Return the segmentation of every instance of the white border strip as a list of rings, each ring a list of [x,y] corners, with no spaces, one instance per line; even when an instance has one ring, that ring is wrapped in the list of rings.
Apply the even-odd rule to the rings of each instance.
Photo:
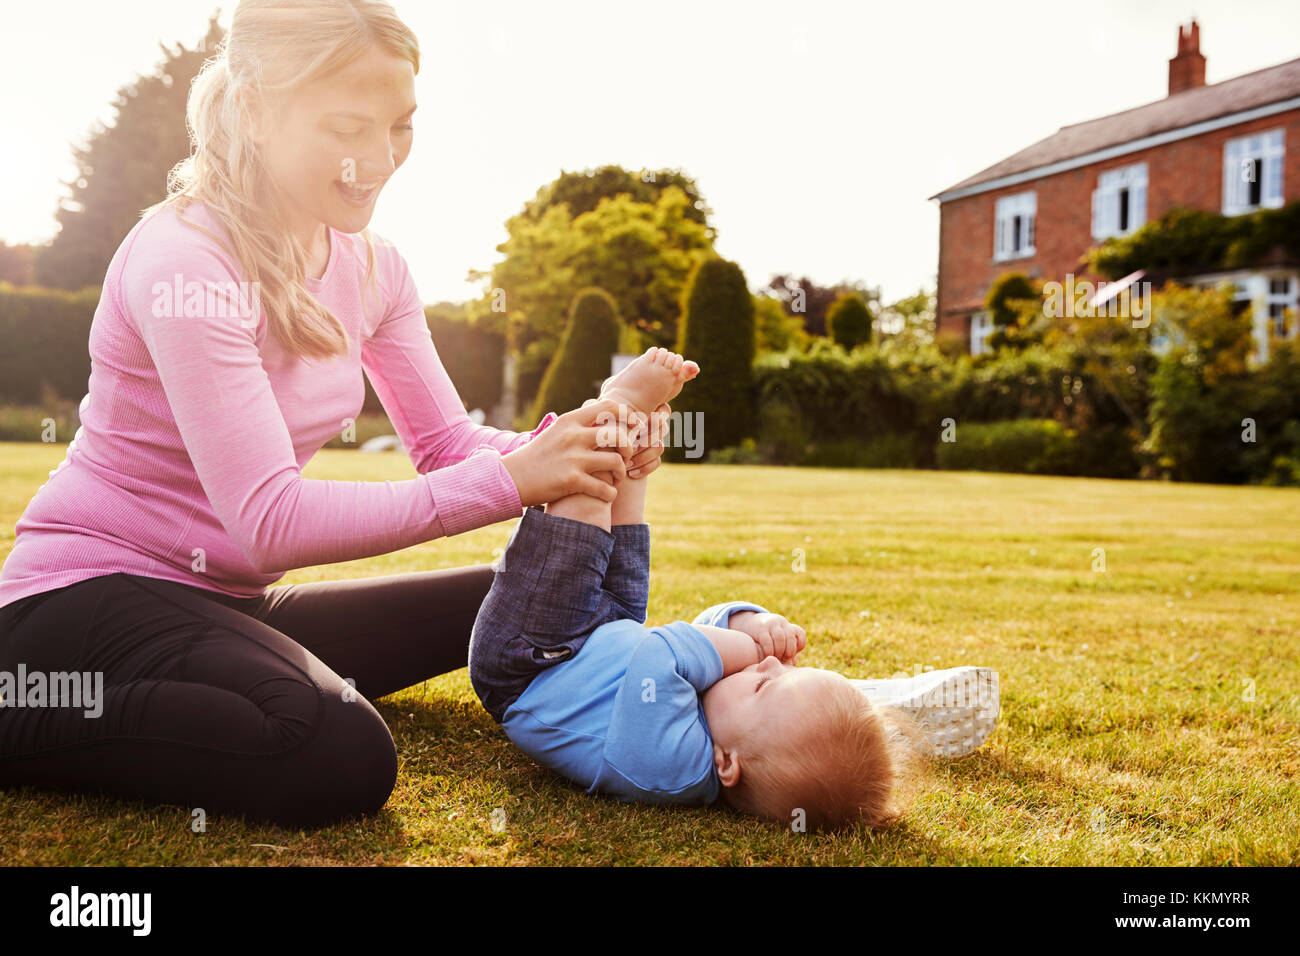
[[[1018,184],[1164,144],[1300,107],[1300,96],[1259,107],[1227,115],[1098,150],[1060,161],[962,188],[939,193],[928,198],[944,202]]]

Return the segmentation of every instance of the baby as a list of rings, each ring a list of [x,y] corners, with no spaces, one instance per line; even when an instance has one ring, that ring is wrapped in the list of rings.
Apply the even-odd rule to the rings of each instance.
[[[815,830],[861,821],[877,827],[897,815],[898,782],[916,767],[917,727],[900,707],[874,705],[866,691],[838,673],[795,664],[807,641],[804,629],[754,603],[732,601],[710,607],[692,620],[645,627],[649,582],[649,526],[643,521],[647,478],[618,480],[606,475],[618,492],[612,504],[580,493],[527,509],[514,529],[473,628],[469,656],[471,682],[481,702],[514,743],[534,759],[588,789],[636,802],[706,804],[721,800],[739,811]],[[675,397],[700,366],[666,350],[652,348],[604,384],[601,396],[644,413]]]

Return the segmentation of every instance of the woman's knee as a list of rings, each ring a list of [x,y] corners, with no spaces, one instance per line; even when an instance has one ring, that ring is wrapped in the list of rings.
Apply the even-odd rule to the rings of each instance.
[[[306,744],[285,757],[277,772],[282,785],[275,815],[281,823],[300,827],[315,826],[377,813],[387,801],[396,783],[398,768],[396,749],[391,733],[380,715],[364,697],[326,694],[320,712],[319,725]]]

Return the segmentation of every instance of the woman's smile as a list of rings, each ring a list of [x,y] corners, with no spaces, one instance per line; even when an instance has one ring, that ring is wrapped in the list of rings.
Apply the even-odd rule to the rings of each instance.
[[[333,185],[343,201],[356,208],[365,208],[371,205],[378,193],[383,181],[366,184],[356,183],[347,183],[337,179]]]

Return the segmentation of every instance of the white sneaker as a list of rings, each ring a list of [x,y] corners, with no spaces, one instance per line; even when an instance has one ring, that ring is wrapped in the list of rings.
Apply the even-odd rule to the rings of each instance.
[[[910,678],[872,680],[850,679],[851,683],[876,704],[898,708],[916,720],[928,734],[935,756],[955,757],[969,754],[986,740],[995,728],[1000,710],[998,674],[990,668],[965,666],[925,672]]]

